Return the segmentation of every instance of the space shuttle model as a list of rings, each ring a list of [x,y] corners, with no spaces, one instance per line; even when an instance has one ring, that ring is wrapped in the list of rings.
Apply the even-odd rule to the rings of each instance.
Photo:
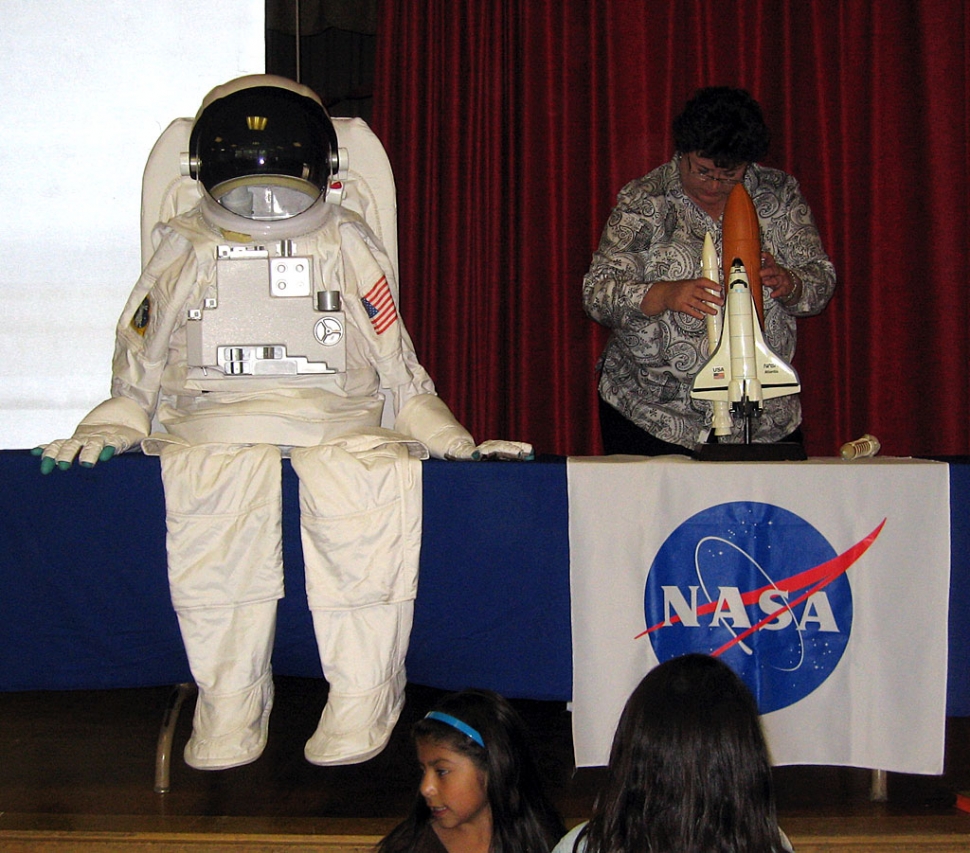
[[[754,303],[745,266],[737,257],[731,264],[727,286],[724,320],[719,344],[695,378],[692,393],[693,397],[717,402],[726,401],[734,414],[744,417],[746,422],[761,411],[764,400],[799,392],[800,384],[796,371],[768,347],[756,318]]]
[[[717,416],[726,403],[734,416],[744,419],[744,444],[751,444],[751,419],[762,412],[764,400],[800,392],[800,382],[794,369],[768,347],[764,339],[748,268],[752,261],[750,250],[751,235],[746,235],[747,261],[738,255],[724,264],[726,289],[724,311],[719,340],[710,357],[695,377],[691,397],[712,401],[715,406],[715,430],[717,434]],[[705,256],[702,262],[706,278],[713,244],[709,233],[705,241]],[[724,252],[738,247],[734,239],[730,244],[722,239]],[[751,204],[746,190],[739,184],[732,193],[742,192]],[[756,231],[753,239],[758,240],[757,262],[760,266],[760,240]],[[727,211],[723,231],[728,232]],[[760,275],[755,280],[760,291]],[[755,216],[753,228],[758,228]]]

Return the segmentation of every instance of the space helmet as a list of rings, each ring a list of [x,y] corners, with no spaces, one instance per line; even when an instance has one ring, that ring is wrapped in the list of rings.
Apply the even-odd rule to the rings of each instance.
[[[253,222],[269,223],[292,218],[309,209],[327,189],[338,170],[339,158],[335,128],[319,97],[311,89],[286,78],[273,75],[247,75],[215,88],[205,98],[192,126],[185,172],[198,180],[205,193],[228,213]]]

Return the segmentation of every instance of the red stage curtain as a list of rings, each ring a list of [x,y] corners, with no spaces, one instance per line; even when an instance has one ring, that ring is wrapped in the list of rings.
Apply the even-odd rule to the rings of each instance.
[[[541,453],[599,453],[594,366],[606,334],[581,311],[581,280],[620,186],[670,158],[670,122],[696,87],[714,84],[742,85],[761,101],[774,136],[768,162],[798,176],[840,277],[837,294],[821,316],[800,321],[796,365],[802,375],[808,453],[833,456],[842,442],[872,431],[890,455],[967,454],[970,415],[968,257],[970,15],[963,0],[761,0],[422,0],[382,0],[373,123],[392,160],[398,188],[403,313],[422,360],[456,414],[479,437],[530,439]]]

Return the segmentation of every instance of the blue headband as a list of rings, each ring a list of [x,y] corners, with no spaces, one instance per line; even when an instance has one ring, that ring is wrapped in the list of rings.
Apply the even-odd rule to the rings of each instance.
[[[481,734],[473,728],[455,717],[445,713],[436,711],[432,711],[427,714],[425,718],[435,720],[446,724],[452,727],[466,735],[484,749],[485,745]]]

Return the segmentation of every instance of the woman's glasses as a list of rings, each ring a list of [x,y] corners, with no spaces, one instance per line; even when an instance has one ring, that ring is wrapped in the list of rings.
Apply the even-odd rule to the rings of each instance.
[[[747,167],[746,165],[736,168],[733,174],[726,176],[720,176],[716,175],[710,170],[695,164],[691,155],[687,153],[687,159],[688,171],[700,181],[716,183],[726,188],[731,188],[741,182]]]

